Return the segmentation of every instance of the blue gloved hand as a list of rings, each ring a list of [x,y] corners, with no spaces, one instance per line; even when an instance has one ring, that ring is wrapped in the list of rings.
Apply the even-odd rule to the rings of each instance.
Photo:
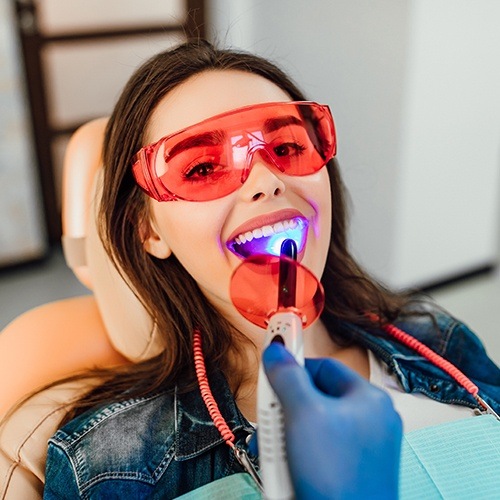
[[[282,404],[284,413],[286,442],[289,466],[296,495],[298,499],[360,499],[373,498],[394,499],[398,497],[398,483],[402,428],[401,419],[394,409],[389,396],[337,361],[330,359],[306,359],[306,370],[299,366],[291,354],[280,344],[274,343],[265,350],[263,356],[264,367],[270,382]]]

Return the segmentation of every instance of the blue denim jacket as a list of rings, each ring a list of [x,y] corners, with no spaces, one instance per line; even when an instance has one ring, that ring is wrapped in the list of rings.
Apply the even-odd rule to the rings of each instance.
[[[213,424],[205,407],[198,389],[187,393],[161,394],[119,402],[81,415],[59,430],[49,442],[44,499],[99,499],[103,498],[138,499],[161,499],[174,498],[216,480],[242,471],[241,467]],[[481,342],[465,325],[442,313],[435,313],[440,331],[436,330],[430,318],[426,316],[396,323],[398,326],[430,347],[465,373],[479,388],[483,399],[500,413],[500,370],[488,357]],[[396,375],[405,391],[423,393],[435,400],[477,408],[477,402],[448,375],[413,351],[381,333],[373,334],[350,323],[341,323],[340,328],[357,342],[374,352]],[[245,446],[245,438],[255,431],[238,409],[224,377],[220,374],[211,374],[210,380],[211,389],[224,417],[236,436],[236,443]]]

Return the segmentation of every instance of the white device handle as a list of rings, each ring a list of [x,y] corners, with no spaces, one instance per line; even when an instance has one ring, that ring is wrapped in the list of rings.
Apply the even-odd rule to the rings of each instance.
[[[283,411],[278,399],[269,382],[261,364],[259,373],[257,403],[258,415],[258,436],[259,458],[265,498],[269,500],[287,500],[295,498],[287,462],[284,427]],[[303,337],[302,320],[296,313],[288,311],[281,311],[274,314],[269,320],[266,336],[265,346],[274,341],[280,341],[293,354],[300,365],[304,366]]]

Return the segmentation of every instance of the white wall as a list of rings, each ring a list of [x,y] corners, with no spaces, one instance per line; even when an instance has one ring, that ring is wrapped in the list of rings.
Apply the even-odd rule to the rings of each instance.
[[[489,263],[497,257],[498,225],[498,205],[500,177],[500,1],[482,0],[476,2],[419,0],[413,2],[410,50],[408,54],[410,75],[407,81],[404,143],[402,161],[401,191],[406,194],[401,200],[397,230],[399,235],[394,274],[404,282],[418,281],[420,272],[424,279],[452,275],[458,271],[466,271]],[[420,266],[425,266],[425,274],[413,264],[415,255]]]
[[[500,162],[500,3],[495,0],[376,0],[316,0],[308,3],[300,0],[237,1],[216,0],[210,13],[220,42],[257,52],[276,61],[291,73],[311,98],[329,103],[333,110],[339,133],[339,157],[354,206],[351,236],[353,251],[368,269],[393,287],[423,285],[470,271],[498,260],[498,205]]]

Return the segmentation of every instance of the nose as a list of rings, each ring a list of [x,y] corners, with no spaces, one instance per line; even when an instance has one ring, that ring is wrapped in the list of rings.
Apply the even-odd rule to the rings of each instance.
[[[286,190],[285,183],[276,175],[277,169],[270,163],[266,163],[262,155],[254,155],[252,165],[249,166],[250,170],[246,179],[240,189],[240,196],[246,201],[257,201],[282,195]]]

